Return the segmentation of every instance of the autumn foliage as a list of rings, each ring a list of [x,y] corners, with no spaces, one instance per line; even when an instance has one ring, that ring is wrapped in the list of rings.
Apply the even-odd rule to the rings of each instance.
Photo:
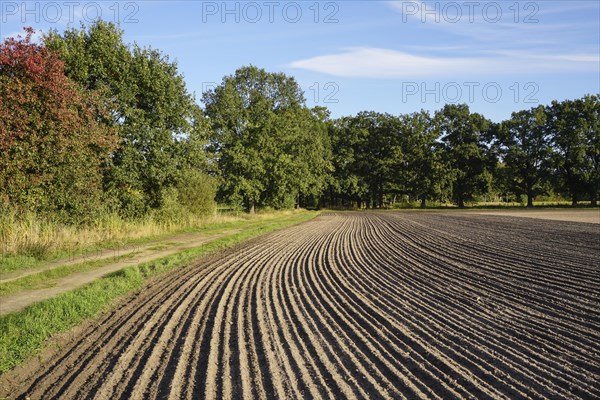
[[[84,92],[64,74],[64,65],[57,54],[38,44],[32,42],[33,29],[27,28],[25,37],[7,38],[0,46],[0,182],[2,202],[31,210],[57,212],[75,219],[87,214],[99,204],[102,194],[102,167],[116,145],[117,137],[114,130],[98,124],[99,116],[104,112],[101,97],[89,91]]]

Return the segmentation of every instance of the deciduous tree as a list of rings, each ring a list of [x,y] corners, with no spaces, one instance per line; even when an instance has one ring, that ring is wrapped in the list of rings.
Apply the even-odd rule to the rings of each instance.
[[[155,208],[161,206],[162,191],[178,185],[182,178],[181,171],[191,168],[201,171],[207,168],[204,149],[194,144],[207,139],[206,124],[200,109],[193,97],[187,91],[183,77],[178,70],[177,63],[158,50],[150,48],[142,48],[137,45],[129,46],[123,42],[123,32],[113,24],[99,21],[86,28],[70,29],[61,34],[52,31],[44,40],[49,48],[57,50],[65,63],[67,75],[88,90],[102,90],[105,95],[104,101],[111,107],[110,117],[100,122],[117,129],[121,138],[119,147],[112,157],[112,166],[105,178],[105,185],[109,191],[119,198],[122,208],[126,214],[140,215],[150,207]]]
[[[549,180],[550,168],[550,160],[552,151],[549,137],[546,127],[546,115],[544,106],[539,106],[531,109],[513,113],[511,119],[502,123],[496,139],[498,141],[510,181],[515,192],[519,195],[523,193],[527,196],[527,207],[533,207],[533,199],[536,195],[544,193],[546,184]]]
[[[486,153],[485,138],[486,132],[489,128],[489,121],[479,114],[470,112],[469,107],[464,105],[447,105],[441,110],[436,113],[435,118],[440,130],[446,160],[454,177],[452,188],[452,193],[454,200],[459,207],[464,207],[466,202],[473,200],[475,196],[486,193],[489,188],[491,177],[488,170],[489,160]]]
[[[104,104],[96,92],[83,92],[75,83],[65,76],[63,63],[55,52],[31,41],[33,30],[27,29],[26,37],[7,38],[0,46],[0,196],[9,203],[38,211],[58,213],[64,218],[79,221],[88,217],[99,208],[102,199],[101,170],[117,142],[117,136],[112,128],[100,125],[97,121],[107,116]]]
[[[271,73],[253,66],[239,68],[233,75],[225,76],[220,85],[204,94],[206,113],[212,125],[211,146],[217,160],[222,177],[221,196],[227,201],[244,206],[251,213],[257,205],[284,208],[293,207],[300,197],[319,193],[324,185],[329,163],[324,110],[307,110],[304,96],[295,79],[280,73]]]
[[[582,196],[589,196],[593,205],[597,204],[597,200],[600,193],[600,104],[599,97],[595,95],[589,95],[580,99],[574,100],[566,100],[562,102],[555,101],[547,108],[548,120],[548,130],[555,150],[554,165],[560,179],[559,184],[568,192],[571,197],[573,205],[577,205]]]
[[[406,172],[407,176],[406,189],[407,193],[420,200],[422,208],[426,207],[427,199],[441,199],[448,194],[452,181],[452,172],[447,167],[443,158],[443,149],[439,141],[439,133],[433,120],[428,112],[423,111],[402,116],[403,125],[404,151],[406,158]]]

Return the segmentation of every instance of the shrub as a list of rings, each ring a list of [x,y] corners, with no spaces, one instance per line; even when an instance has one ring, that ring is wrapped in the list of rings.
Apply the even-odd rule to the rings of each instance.
[[[215,179],[199,171],[190,169],[185,171],[182,175],[182,179],[177,187],[178,199],[179,204],[183,206],[191,213],[195,215],[210,215],[214,213],[216,208],[215,200],[216,190],[216,184]]]

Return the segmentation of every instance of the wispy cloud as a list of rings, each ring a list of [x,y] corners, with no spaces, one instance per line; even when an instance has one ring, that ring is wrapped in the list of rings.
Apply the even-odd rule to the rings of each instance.
[[[498,75],[517,73],[578,71],[591,71],[598,70],[599,56],[587,54],[543,54],[529,55],[525,53],[512,52],[486,57],[444,57],[422,56],[394,50],[379,48],[362,47],[349,49],[343,52],[294,61],[288,67],[307,70],[342,77],[379,78],[435,78],[446,76],[468,75],[472,76],[493,74]]]
[[[399,12],[399,18],[412,29],[419,24],[426,31],[439,31],[426,34],[436,40],[435,44],[418,45],[405,43],[401,47],[391,48],[387,46],[367,46],[342,49],[337,52],[294,61],[287,66],[342,77],[353,77],[391,79],[416,77],[427,78],[466,76],[505,76],[521,74],[583,72],[600,72],[600,57],[597,44],[579,40],[572,19],[542,18],[543,13],[554,14],[576,10],[580,12],[591,7],[579,3],[555,5],[549,8],[543,7],[528,9],[519,8],[518,23],[510,8],[516,3],[495,3],[497,7],[502,7],[501,18],[494,19],[494,13],[482,14],[483,3],[470,2],[476,10],[461,9],[462,16],[457,19],[457,14],[444,7],[450,3],[415,0],[387,1],[387,6]],[[525,23],[525,16],[533,19],[540,18],[540,23]],[[454,3],[461,7],[461,3]]]
[[[567,32],[579,26],[571,22],[564,22],[555,15],[551,18],[546,18],[551,14],[569,13],[574,11],[583,12],[587,10],[594,11],[597,6],[594,1],[588,1],[583,4],[575,2],[571,4],[558,4],[534,2],[521,3],[507,2],[448,2],[415,0],[387,1],[389,7],[398,13],[403,23],[422,24],[429,29],[447,32],[452,35],[467,37],[477,43],[520,46],[545,42],[552,43],[564,39],[564,35],[557,35],[558,32]]]

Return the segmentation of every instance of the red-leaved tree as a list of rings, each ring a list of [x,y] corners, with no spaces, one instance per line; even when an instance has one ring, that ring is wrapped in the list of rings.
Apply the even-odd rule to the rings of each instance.
[[[10,205],[37,211],[58,213],[71,219],[81,220],[92,210],[97,209],[102,195],[102,167],[116,146],[117,138],[115,131],[96,123],[105,111],[101,98],[92,92],[84,91],[65,76],[63,64],[55,53],[32,41],[33,30],[27,27],[25,37],[7,38],[0,46],[0,200]]]

